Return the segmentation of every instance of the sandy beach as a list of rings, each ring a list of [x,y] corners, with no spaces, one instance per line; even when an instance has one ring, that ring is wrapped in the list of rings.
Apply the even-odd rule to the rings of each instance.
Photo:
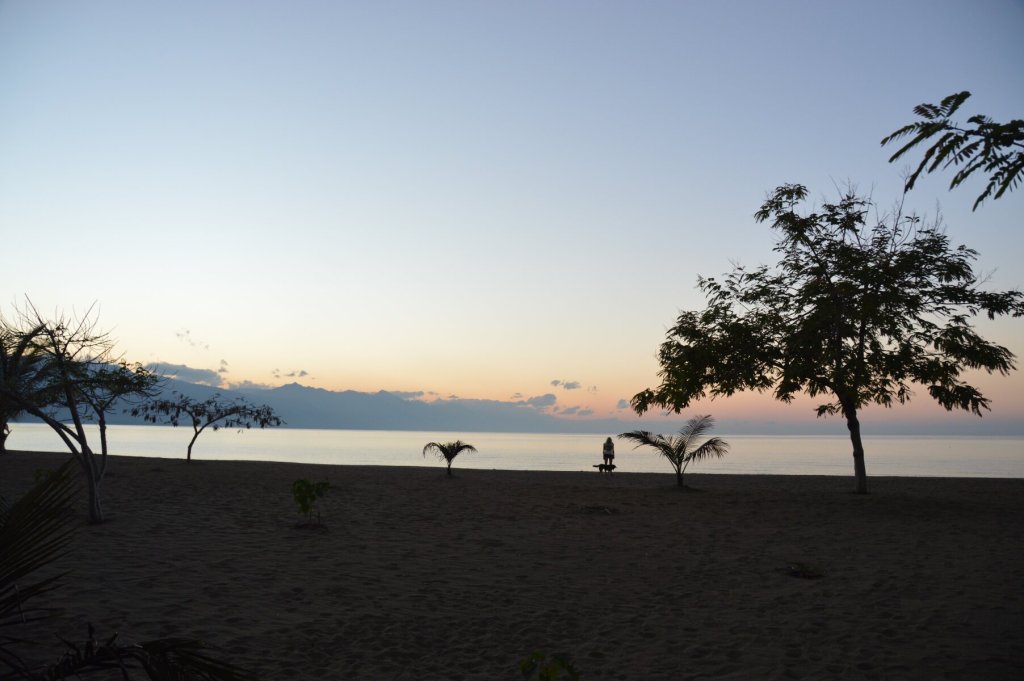
[[[73,550],[60,567],[74,571],[50,599],[64,611],[47,629],[67,638],[83,637],[87,622],[129,641],[174,635],[198,637],[262,679],[517,679],[519,661],[534,650],[571,655],[584,680],[618,679],[1018,679],[1024,677],[1024,480],[909,478],[870,478],[870,496],[851,495],[852,478],[796,476],[717,476],[687,473],[693,492],[676,490],[668,465],[664,474],[613,474],[460,470],[449,480],[441,463],[432,468],[358,467],[117,457],[112,459],[102,491],[109,522],[89,527],[82,503]],[[57,467],[67,455],[14,452],[0,458],[0,493],[10,498],[30,484],[34,469]],[[329,480],[333,488],[321,505],[324,531],[303,528],[289,487],[295,479]],[[813,580],[792,576],[790,566],[799,563],[822,576]]]

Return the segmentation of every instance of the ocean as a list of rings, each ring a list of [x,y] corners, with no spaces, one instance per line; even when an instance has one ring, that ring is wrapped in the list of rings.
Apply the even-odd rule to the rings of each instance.
[[[425,443],[460,439],[474,445],[479,451],[459,454],[452,468],[566,471],[590,471],[600,460],[605,435],[471,432],[463,433],[275,428],[271,429],[203,431],[193,449],[193,459],[280,461],[335,465],[444,466],[437,458],[421,456]],[[970,437],[876,436],[864,435],[868,476],[912,476],[1024,478],[1024,437]],[[691,463],[686,473],[821,475],[845,476],[853,474],[850,442],[845,433],[832,436],[765,436],[718,434],[731,445],[725,458]],[[191,427],[120,425],[107,428],[111,455],[175,458],[184,458],[192,432]],[[6,447],[13,450],[64,451],[63,442],[43,423],[13,423]],[[671,465],[648,448],[633,449],[631,443],[616,440],[616,463],[620,472],[672,473]],[[98,450],[98,434],[89,441]]]

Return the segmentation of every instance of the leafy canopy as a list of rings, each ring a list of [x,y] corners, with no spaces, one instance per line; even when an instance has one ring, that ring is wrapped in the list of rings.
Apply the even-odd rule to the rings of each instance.
[[[902,127],[881,140],[881,146],[910,137],[888,160],[894,162],[925,141],[938,138],[926,151],[920,163],[906,181],[906,191],[911,190],[922,172],[929,173],[955,165],[958,169],[950,183],[950,189],[955,188],[978,170],[989,174],[988,184],[972,205],[975,210],[989,195],[998,200],[1007,191],[1016,187],[1024,176],[1024,120],[1017,119],[1004,123],[998,123],[983,115],[974,115],[967,119],[967,126],[962,127],[950,119],[971,95],[967,90],[944,97],[939,105],[923,103],[912,110],[922,119]]]
[[[47,376],[49,367],[35,348],[34,343],[42,329],[40,325],[27,330],[23,330],[0,316],[0,453],[9,428],[8,422],[18,416],[23,410],[26,402],[33,404],[47,403],[53,399],[43,395],[51,383]]]
[[[254,424],[261,428],[280,425],[284,422],[275,415],[271,407],[251,405],[242,398],[231,400],[223,400],[219,393],[202,401],[174,392],[171,399],[155,399],[131,409],[132,416],[140,416],[152,423],[166,423],[177,427],[184,417],[196,430],[202,430],[208,427],[215,431],[222,427],[227,428],[251,428]]]
[[[284,421],[267,405],[255,406],[240,397],[230,400],[223,399],[218,392],[206,400],[200,401],[174,391],[171,398],[154,399],[132,408],[129,413],[152,423],[164,423],[177,427],[182,420],[187,420],[192,426],[194,434],[187,448],[187,460],[191,460],[192,448],[199,435],[207,428],[217,432],[221,427],[228,428],[249,429],[254,425],[263,428],[282,425]]]
[[[806,215],[796,211],[808,193],[802,185],[783,185],[770,195],[754,217],[779,232],[777,267],[737,268],[720,280],[700,277],[699,286],[708,299],[705,310],[682,312],[659,351],[661,386],[638,393],[631,402],[638,414],[657,406],[678,412],[696,399],[730,395],[742,390],[773,391],[775,398],[788,403],[799,392],[828,397],[817,409],[818,415],[840,413],[855,420],[857,410],[870,402],[886,406],[909,401],[914,383],[926,386],[929,394],[946,409],[966,409],[980,415],[990,402],[961,376],[967,368],[1006,374],[1014,368],[1014,355],[1006,348],[981,338],[969,322],[976,314],[1022,316],[1024,308],[1020,291],[983,292],[971,266],[978,253],[962,245],[954,248],[937,225],[923,226],[918,218],[898,210],[868,226],[869,200],[850,192]]]

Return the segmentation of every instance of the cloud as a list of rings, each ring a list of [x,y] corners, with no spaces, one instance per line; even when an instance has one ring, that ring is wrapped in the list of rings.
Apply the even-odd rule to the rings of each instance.
[[[220,366],[218,370],[217,369],[218,373],[229,373],[228,365],[228,361],[222,359],[220,362]]]
[[[561,412],[562,415],[575,416],[588,416],[594,413],[592,409],[576,406],[564,408]]]
[[[510,397],[510,400],[518,401],[523,399],[523,397],[522,393],[517,392]]]
[[[185,365],[157,362],[146,364],[146,369],[163,376],[197,384],[218,387],[222,385],[222,380],[218,372],[213,370],[192,368]]]
[[[519,404],[542,409],[545,408],[554,406],[557,401],[556,395],[548,393],[543,395],[533,397],[520,401]]]
[[[418,391],[399,391],[389,390],[388,393],[404,400],[415,400],[419,398],[424,397],[426,393],[422,390]]]
[[[257,383],[247,380],[245,380],[240,382],[227,384],[227,388],[234,390],[244,390],[248,389],[261,390],[269,390],[275,387],[271,385],[262,383]]]
[[[617,404],[616,409],[622,410],[630,408],[630,402],[625,399],[620,399]]]
[[[283,372],[276,368],[272,370],[272,376],[277,379],[284,378],[303,378],[309,376],[308,372],[302,369]]]
[[[182,329],[179,331],[175,332],[175,336],[181,341],[184,342],[193,347],[200,348],[206,350],[210,349],[208,344],[202,341],[196,339],[191,336],[191,331],[188,329]]]
[[[554,387],[560,387],[565,390],[575,390],[581,388],[581,383],[578,381],[567,381],[559,379],[555,379],[549,382]]]

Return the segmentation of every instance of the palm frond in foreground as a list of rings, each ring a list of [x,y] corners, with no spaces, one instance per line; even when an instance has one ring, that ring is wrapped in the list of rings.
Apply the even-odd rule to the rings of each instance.
[[[0,503],[0,658],[0,681],[83,678],[94,672],[114,669],[121,680],[137,678],[134,671],[153,681],[241,681],[254,678],[239,667],[215,659],[200,641],[183,638],[167,638],[135,644],[118,642],[116,634],[103,642],[97,641],[91,628],[86,643],[80,644],[65,641],[66,649],[55,663],[47,664],[26,661],[22,648],[31,647],[37,651],[42,643],[23,633],[23,627],[51,615],[50,610],[32,605],[32,599],[57,587],[64,574],[58,574],[44,578],[35,578],[34,573],[52,564],[66,554],[71,537],[73,516],[69,506],[76,490],[71,475],[73,459],[54,472],[48,473],[30,490],[10,505]]]

